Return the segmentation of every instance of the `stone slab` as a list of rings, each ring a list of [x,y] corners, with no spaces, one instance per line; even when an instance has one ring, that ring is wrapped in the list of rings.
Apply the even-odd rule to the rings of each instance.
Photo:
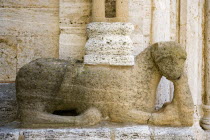
[[[16,76],[16,70],[17,56],[16,51],[17,53],[17,42],[15,38],[10,36],[0,36],[0,82],[7,81],[14,81]]]
[[[103,65],[109,65],[124,66],[133,66],[134,64],[134,56],[132,55],[85,55],[84,58],[84,62],[85,64],[96,65],[100,64]]]
[[[13,139],[14,140],[24,139],[25,140],[80,140],[84,140],[82,139],[89,140],[196,140],[197,138],[195,131],[192,127],[184,127],[180,128],[176,127],[172,128],[173,127],[159,127],[143,125],[134,125],[112,124],[104,123],[94,127],[86,128],[72,128],[50,129],[23,129],[15,128],[14,126],[15,122],[12,126],[2,127],[0,127],[0,139],[9,140]],[[204,140],[208,138],[210,132],[205,132],[203,131]]]
[[[59,51],[59,57],[60,59],[79,60],[83,60],[84,54],[84,48],[86,41],[87,37],[86,32],[86,24],[90,22],[91,16],[90,18],[91,10],[91,1],[89,0],[60,0],[59,7],[59,12],[60,30]]]
[[[6,35],[25,36],[29,36],[48,35],[58,35],[59,33],[59,28],[58,9],[56,8],[0,8],[0,26],[1,30],[0,31],[0,35]]]
[[[77,0],[77,2],[68,0],[61,0],[60,3],[60,25],[64,26],[71,26],[77,24],[81,26],[81,24],[86,24],[90,22],[90,18],[91,4],[89,0]]]
[[[60,34],[59,45],[59,58],[62,59],[69,59],[82,60],[84,56],[84,48],[87,38],[85,34]]]
[[[35,59],[40,58],[58,58],[58,44],[59,46],[58,40],[59,40],[58,36],[46,35],[44,36],[35,36],[17,37],[20,43],[18,44],[17,51],[17,71],[24,65]]]
[[[1,0],[0,3],[0,7],[16,8],[33,8],[31,7],[38,8],[44,8],[48,7],[49,8],[53,8],[58,7],[59,3],[59,0],[42,0],[38,2],[36,1],[38,0]]]
[[[86,44],[85,45],[85,50],[84,63],[86,64],[95,65],[99,64],[106,65],[133,66],[135,62],[134,63],[133,48],[133,43],[130,37],[130,35],[134,29],[134,25],[130,23],[122,23],[118,22],[114,23],[102,22],[93,22],[87,25],[87,33],[89,38]]]
[[[131,36],[132,41],[133,41],[134,50],[134,55],[137,55],[145,49],[145,48],[149,46],[151,42],[150,43],[151,37],[150,38],[151,32],[151,27],[152,20],[151,22],[152,16],[152,6],[153,4],[151,0],[130,0],[129,3],[129,22],[131,22],[135,27],[134,31]]]

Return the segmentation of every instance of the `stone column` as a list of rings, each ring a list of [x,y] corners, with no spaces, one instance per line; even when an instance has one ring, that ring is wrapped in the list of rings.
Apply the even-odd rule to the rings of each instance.
[[[206,94],[205,101],[204,100],[205,104],[210,105],[210,28],[209,30],[210,26],[210,1],[206,1],[206,6],[207,4],[206,11],[206,25],[205,29],[206,33],[205,31],[206,37],[206,47],[205,54],[206,52],[205,57],[206,55],[205,62],[205,78],[206,76],[205,83],[205,90]]]
[[[105,13],[105,0],[93,0],[92,7],[92,22],[127,22],[128,20],[128,0],[116,0],[116,17],[110,18],[106,18]]]
[[[171,31],[171,17],[172,19],[171,12],[171,2],[168,0],[153,0],[153,9],[152,28],[152,35],[151,33],[152,38],[151,42],[154,43],[162,41],[177,41],[175,40],[176,39],[172,40],[172,34],[176,34],[175,33]],[[157,90],[157,94],[156,109],[160,109],[165,102],[170,102],[173,97],[173,92],[174,90],[173,83],[168,80],[164,77],[162,77]]]
[[[106,10],[106,5],[105,0],[93,0],[92,7],[92,21],[93,23],[88,24],[87,27],[87,34],[89,38],[85,46],[85,50],[84,63],[90,65],[104,65],[127,66],[134,66],[133,43],[131,39],[130,36],[134,29],[134,26],[130,23],[125,23],[128,19],[128,0],[116,0],[116,17],[110,18],[106,18],[106,13],[105,8]],[[108,23],[110,22],[115,22],[113,23]],[[119,22],[124,22],[122,23]]]
[[[116,18],[117,18],[119,22],[127,22],[128,20],[128,0],[116,0]]]
[[[205,0],[180,0],[180,27],[179,34],[180,40],[179,38],[180,43],[185,49],[187,52],[186,68],[185,70],[187,74],[188,78],[188,82],[193,99],[194,103],[194,112],[195,110],[194,117],[194,125],[198,125],[201,117],[202,93],[203,95],[204,89],[204,71],[203,69],[204,57],[203,55],[205,51],[204,50],[203,51],[205,42],[204,37],[204,32],[205,30],[203,29],[204,25],[204,16],[203,18],[204,13],[203,13],[205,8],[203,7],[206,7]]]
[[[101,22],[105,21],[105,0],[93,0],[92,9],[92,21],[95,22]]]
[[[86,30],[86,24],[90,22],[92,4],[93,3],[88,0],[78,0],[76,4],[74,0],[60,0],[59,5],[59,25],[60,29],[59,34],[59,58],[61,59],[70,60],[74,62],[78,60],[83,62],[84,53],[85,55],[84,47],[86,43],[87,39]]]
[[[210,2],[208,1],[206,1],[206,15],[205,34],[206,38],[205,59],[205,87],[204,104],[206,105],[203,105],[204,116],[203,117],[201,120],[201,126],[205,129],[210,130],[210,28],[209,30],[210,26]]]

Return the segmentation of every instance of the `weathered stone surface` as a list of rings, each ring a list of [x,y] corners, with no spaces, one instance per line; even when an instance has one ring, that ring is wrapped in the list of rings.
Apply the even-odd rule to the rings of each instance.
[[[174,16],[176,16],[176,13],[172,13],[174,9],[174,5],[176,10],[176,0],[154,0],[153,3],[154,9],[153,7],[152,14],[153,14],[152,19],[152,25],[151,42],[153,43],[161,41],[178,41],[176,37],[176,29],[176,24],[177,19],[175,18],[174,20]],[[173,96],[173,91],[172,86],[173,88],[173,83],[168,80],[164,77],[162,77],[161,80],[161,82],[158,87],[157,92],[157,108],[162,106],[163,104],[167,102],[171,102],[171,100]],[[171,23],[171,20],[175,21]],[[175,29],[172,30],[172,28],[175,28]]]
[[[152,132],[150,130],[151,128],[150,127],[145,125],[146,126],[135,126],[121,127],[115,128],[114,135],[116,140],[124,140],[128,139],[133,140],[150,140],[152,135]]]
[[[197,0],[189,1],[181,0],[180,3],[180,9],[182,14],[180,16],[180,42],[186,50],[188,55],[188,59],[186,61],[186,69],[189,79],[188,84],[189,82],[190,89],[192,93],[194,104],[200,106],[202,103],[202,94],[205,92],[204,87],[204,60],[204,56],[203,52],[207,52],[205,51],[204,50],[204,37],[204,30],[204,14],[204,10],[206,5],[204,1],[205,0]],[[201,117],[201,115],[199,112],[198,116]]]
[[[66,34],[62,34],[60,35],[59,46],[59,57],[63,59],[76,60],[82,60],[85,54],[84,47],[87,39],[85,35],[83,34],[72,34],[64,33]]]
[[[4,8],[55,8],[59,6],[59,0],[44,0],[37,2],[37,0],[29,0],[31,1],[25,0],[1,0],[0,3],[0,9],[1,7]]]
[[[60,0],[59,9],[60,30],[61,34],[60,33],[59,46],[59,58],[63,59],[72,60],[83,60],[84,56],[84,47],[87,39],[86,30],[86,24],[90,23],[91,15],[91,1],[89,0],[77,0],[77,2],[70,0]]]
[[[133,66],[134,64],[134,56],[132,55],[125,55],[127,56],[123,55],[96,55],[92,54],[94,55],[86,55],[84,56],[85,64],[92,65],[108,65],[123,66]]]
[[[32,36],[49,35],[49,34],[58,36],[59,31],[58,22],[58,9],[56,8],[0,8],[0,18],[1,18],[0,22],[0,26],[1,30],[0,31],[0,35],[6,35],[25,36]]]
[[[210,110],[210,106],[208,105],[203,105],[203,109],[204,115],[201,120],[201,127],[202,125],[203,129],[208,130],[210,130],[210,112],[209,114]]]
[[[9,122],[14,121],[17,117],[17,106],[16,97],[15,92],[16,94],[15,85],[14,83],[0,83],[0,113],[0,125],[3,125]]]
[[[29,1],[25,0],[15,1],[10,1],[12,0],[7,1],[3,0],[4,1],[0,1],[0,35],[1,43],[0,48],[1,55],[0,60],[1,64],[0,73],[0,81],[3,82],[14,81],[15,79],[16,71],[25,64],[37,58],[44,57],[51,57],[55,58],[58,57],[59,33],[58,2],[58,0],[53,1],[45,0],[38,2],[34,0]]]
[[[17,43],[18,43],[15,37],[9,36],[0,36],[0,82],[7,81],[15,81],[16,74],[17,56]]]
[[[194,132],[196,131],[200,131],[198,127],[195,131],[193,128],[189,127],[179,127],[175,128],[167,127],[159,127],[139,125],[127,125],[121,126],[114,124],[106,124],[106,126],[100,125],[96,127],[88,128],[82,128],[48,129],[19,129],[12,126],[13,127],[1,127],[0,130],[0,139],[5,140],[12,140],[10,139],[17,140],[23,139],[28,140],[40,140],[49,139],[64,140],[73,139],[78,140],[76,139],[95,140],[149,140],[201,140],[197,133]],[[202,140],[208,140],[209,136],[209,132],[200,132],[200,136],[202,136]]]
[[[98,22],[94,22],[87,25],[87,31],[89,39],[86,44],[85,47],[85,51],[86,55],[84,57],[84,62],[85,64],[98,65],[111,65],[126,66],[130,66],[134,65],[133,46],[132,40],[130,39],[130,35],[135,27],[130,23],[116,23]]]
[[[116,0],[105,0],[105,17],[107,18],[111,18],[116,17]]]
[[[35,59],[40,58],[57,58],[58,56],[58,44],[59,46],[58,40],[58,36],[48,35],[44,35],[46,36],[35,36],[17,37],[17,38],[19,41],[19,43],[17,47],[17,70],[18,70],[24,65]]]
[[[151,36],[152,12],[152,6],[153,4],[151,0],[130,0],[129,3],[129,18],[128,22],[131,22],[134,26],[135,27],[134,31],[131,36],[132,42],[133,40],[134,50],[134,55],[137,55],[141,52],[147,47],[151,44]],[[135,14],[138,13],[140,14]]]
[[[181,0],[180,2],[177,0],[172,0],[168,1],[162,0],[155,1],[149,0],[130,0],[128,5],[129,9],[129,21],[135,25],[135,30],[131,37],[134,44],[134,54],[137,55],[147,47],[150,43],[154,43],[152,40],[159,38],[158,42],[166,39],[179,41],[184,46],[189,46],[188,52],[192,58],[194,53],[200,55],[198,60],[202,60],[202,51],[198,51],[194,49],[190,49],[196,44],[196,48],[203,48],[202,38],[204,38],[202,26],[200,25],[204,25],[202,20],[203,16],[203,0],[199,1],[192,1]],[[38,2],[35,0],[2,0],[0,1],[1,13],[0,11],[1,19],[1,31],[5,31],[4,28],[8,29],[9,34],[18,34],[19,31],[23,34],[30,34],[26,31],[29,30],[35,33],[40,34],[35,31],[39,31],[43,34],[59,29],[53,25],[59,24],[59,20],[53,20],[44,25],[40,24],[46,21],[50,15],[50,19],[54,18],[60,18],[60,29],[61,33],[66,33],[76,35],[81,33],[82,39],[86,36],[85,32],[86,24],[90,22],[91,16],[90,12],[92,4],[90,0],[59,0],[43,0]],[[84,44],[78,46],[70,45],[66,46],[61,43],[60,48],[59,57],[65,59],[69,58],[79,60],[83,60],[84,52]],[[190,81],[199,81],[199,90],[202,93],[201,79],[197,80],[199,76],[196,78],[190,78]],[[202,61],[192,61],[199,64],[198,72],[202,74]],[[36,24],[32,24],[33,20],[32,19],[40,25],[38,29]],[[201,102],[201,96],[194,96],[195,98],[199,97],[199,105]],[[13,72],[10,72],[13,78],[15,74],[13,70]],[[57,13],[52,10],[58,11],[59,6],[59,17]],[[161,99],[157,102],[165,101],[165,98]],[[169,89],[166,85],[163,89]],[[193,34],[194,39],[190,38]],[[3,22],[2,19],[8,19]],[[43,38],[48,38],[47,36],[43,36]],[[11,32],[16,30],[18,31],[18,32]],[[189,67],[194,64],[192,62]],[[191,89],[192,91],[192,87],[197,87],[192,85]],[[196,91],[193,93],[201,93]],[[196,73],[196,70],[191,73]],[[195,21],[193,17],[197,18]],[[17,24],[14,26],[10,24]],[[26,23],[22,22],[20,21],[28,22]],[[191,27],[195,25],[197,27]],[[24,57],[30,57],[29,55]],[[32,59],[28,59],[28,62]],[[9,68],[6,68],[9,72]],[[187,70],[190,72],[193,70]],[[14,81],[14,78],[10,79]],[[165,84],[169,85],[165,82]]]
[[[90,17],[91,5],[92,7],[90,0],[77,0],[77,2],[70,0],[61,0],[60,3],[60,9],[59,13],[60,17],[60,26],[63,27],[81,27],[79,26],[84,25],[88,23],[89,23]]]
[[[198,107],[201,103],[201,96],[204,92],[203,83],[203,71],[202,67],[203,61],[203,48],[204,44],[208,44],[208,37],[205,37],[207,42],[203,43],[204,35],[203,13],[205,8],[203,8],[204,0],[187,0],[170,0],[170,2],[163,0],[129,0],[129,21],[135,25],[135,31],[131,37],[134,43],[134,54],[136,55],[152,43],[153,37],[161,40],[157,41],[163,41],[165,37],[173,40],[177,39],[184,47],[187,46],[187,50],[189,57],[188,75],[190,79],[189,81],[193,95],[195,103]],[[0,21],[0,25],[1,31],[5,31],[4,26],[9,26],[8,31],[9,29],[8,35],[14,34],[14,36],[9,36],[10,40],[18,43],[18,39],[14,39],[18,34],[19,30],[23,36],[27,35],[28,41],[27,45],[21,45],[19,51],[25,53],[17,55],[20,56],[19,62],[17,67],[16,54],[13,54],[14,51],[8,48],[4,51],[9,57],[9,65],[4,62],[5,58],[0,58],[3,65],[0,66],[0,73],[4,76],[3,81],[14,81],[16,73],[16,70],[26,63],[34,59],[41,57],[45,57],[45,52],[49,58],[50,57],[58,56],[57,48],[50,48],[52,43],[50,40],[49,45],[46,38],[51,38],[48,35],[33,39],[27,31],[28,30],[32,31],[33,35],[39,30],[43,35],[49,30],[54,30],[54,23],[58,24],[58,21],[52,21],[48,23],[50,24],[41,26],[44,32],[41,31],[41,28],[37,28],[37,24],[31,24],[32,20],[27,21],[27,19],[31,19],[35,14],[36,18],[35,22],[39,22],[45,21],[45,18],[38,17],[40,10],[42,15],[50,8],[57,9],[58,11],[59,1],[57,0],[44,0],[40,1],[34,0],[0,0],[0,6],[3,10],[0,11],[0,15],[7,19],[6,21]],[[60,16],[61,26],[60,31],[63,33],[72,34],[73,38],[77,38],[78,34],[82,36],[81,39],[86,38],[85,31],[86,25],[89,21],[90,17],[91,4],[91,0],[60,0]],[[74,45],[76,41],[75,39],[72,45],[64,45],[60,44],[60,58],[82,60],[84,55],[84,45]],[[170,91],[160,93],[157,107],[161,105],[170,98],[172,94],[169,96],[165,96]],[[30,46],[31,39],[37,42],[42,39],[46,41],[40,41],[40,43],[34,43],[37,45],[33,45],[33,50]],[[18,10],[12,8],[23,8],[28,9],[18,13]],[[164,86],[161,90],[170,89],[165,81]],[[150,28],[156,27],[156,23],[159,23],[158,28],[153,30]],[[155,31],[157,36],[153,36],[151,31]],[[27,24],[19,23],[26,20]],[[25,43],[27,39],[21,38]],[[12,29],[19,28],[16,32]],[[26,18],[22,18],[26,12]],[[45,49],[45,45],[48,46],[44,51],[41,49]],[[51,37],[55,39],[55,43],[58,39]],[[40,48],[36,46],[41,44]],[[5,12],[11,13],[12,14],[6,14]],[[15,22],[15,26],[11,25]],[[161,27],[165,25],[165,29]],[[58,19],[58,14],[55,15]],[[31,10],[35,8],[38,10]],[[164,12],[160,13],[162,9]],[[168,15],[170,13],[170,20]],[[46,52],[51,51],[50,54]],[[10,12],[14,10],[14,13]],[[31,29],[35,27],[35,30]],[[159,33],[161,37],[158,37]],[[24,51],[23,48],[27,48]],[[166,32],[171,34],[166,34]]]
[[[128,0],[119,0],[113,1],[115,2],[110,5],[109,6],[110,1],[108,0],[103,0],[97,1],[99,0],[93,0],[92,3],[92,22],[128,22]],[[116,11],[112,12],[110,12],[109,9],[113,9]],[[116,15],[116,16],[113,16],[113,13]],[[108,17],[111,15],[113,17]]]
[[[210,28],[209,30],[210,26],[210,2],[208,1],[207,0],[205,4],[207,5],[206,8],[206,23],[205,21],[206,29],[205,33],[206,37],[206,41],[205,56],[205,87],[204,101],[203,101],[205,105],[203,105],[204,116],[203,117],[201,120],[201,125],[204,129],[209,130],[210,130],[210,105],[209,107],[210,103],[210,88],[209,90],[210,86]]]
[[[182,74],[186,57],[186,53],[177,43],[171,42],[161,42],[153,45],[144,50],[141,54],[136,57],[136,64],[132,67],[108,66],[99,65],[94,66],[81,63],[72,64],[68,61],[55,59],[38,59],[22,67],[19,72],[17,78],[17,96],[22,124],[23,127],[50,127],[73,126],[95,125],[103,119],[115,122],[133,122],[141,124],[147,124],[175,126],[189,126],[193,124],[193,114],[194,108],[190,91],[189,90],[186,76]],[[169,79],[175,84],[174,100],[168,105],[166,105],[157,112],[153,112],[155,111],[156,88],[162,75],[166,76]],[[75,115],[65,116],[58,116],[54,114],[58,109],[61,112],[72,113]]]
[[[206,4],[206,14],[205,27],[206,25],[205,30],[206,28],[205,33],[206,40],[205,41],[206,45],[205,52],[205,78],[206,79],[205,86],[205,91],[206,95],[204,95],[204,104],[209,105],[210,103],[210,95],[209,97],[210,93],[210,2],[208,1],[204,4]]]

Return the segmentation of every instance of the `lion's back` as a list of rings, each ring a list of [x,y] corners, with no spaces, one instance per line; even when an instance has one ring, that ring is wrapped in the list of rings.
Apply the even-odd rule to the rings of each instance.
[[[27,101],[30,105],[31,102],[47,101],[46,102],[52,101],[58,97],[58,92],[63,79],[68,62],[64,60],[55,59],[51,58],[46,59],[42,58],[43,59],[38,59],[31,62],[22,67],[19,71],[16,78],[16,83],[17,97],[19,104],[20,105],[25,104]]]

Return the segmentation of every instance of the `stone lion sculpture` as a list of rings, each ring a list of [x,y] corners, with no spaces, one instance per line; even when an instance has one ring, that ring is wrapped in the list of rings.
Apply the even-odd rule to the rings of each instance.
[[[141,124],[147,124],[173,126],[191,126],[193,123],[193,112],[194,108],[190,91],[187,82],[187,78],[183,72],[184,65],[186,58],[186,53],[179,44],[172,42],[159,42],[147,48],[135,58],[135,66],[119,66],[97,65],[85,65],[81,62],[73,63],[64,60],[54,59],[37,59],[22,67],[19,71],[16,79],[17,97],[22,127],[54,127],[83,126],[94,125],[104,120],[114,122],[129,122]],[[171,103],[166,104],[161,110],[155,111],[156,90],[162,75],[173,82],[175,87],[174,97]]]

